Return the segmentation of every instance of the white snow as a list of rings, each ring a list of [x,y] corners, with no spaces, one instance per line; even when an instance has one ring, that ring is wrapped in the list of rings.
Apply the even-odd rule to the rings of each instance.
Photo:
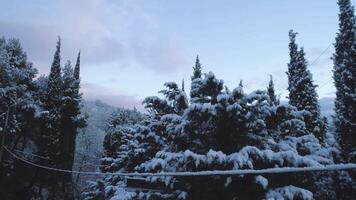
[[[259,174],[256,178],[256,183],[260,184],[264,189],[267,189],[268,184],[268,180],[264,177],[260,175]]]

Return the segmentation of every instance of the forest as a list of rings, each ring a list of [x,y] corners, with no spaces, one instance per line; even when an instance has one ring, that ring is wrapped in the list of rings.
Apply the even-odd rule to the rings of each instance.
[[[188,199],[277,199],[304,200],[321,199],[356,199],[356,20],[353,6],[350,0],[338,0],[339,12],[339,26],[333,46],[335,50],[332,59],[333,80],[336,90],[332,117],[328,118],[322,115],[317,90],[304,49],[298,43],[298,37],[304,34],[291,30],[285,34],[289,39],[286,50],[289,60],[285,70],[288,81],[288,101],[282,100],[275,88],[272,74],[266,87],[246,93],[243,80],[234,88],[230,88],[212,72],[206,72],[198,55],[192,65],[191,84],[166,82],[156,96],[146,97],[142,103],[146,111],[113,107],[99,101],[91,102],[83,100],[81,90],[81,52],[79,51],[75,62],[67,61],[63,64],[61,55],[62,39],[58,37],[49,74],[40,76],[35,66],[28,58],[19,39],[0,37],[0,200],[30,200],[72,200],[76,199],[89,200]]]

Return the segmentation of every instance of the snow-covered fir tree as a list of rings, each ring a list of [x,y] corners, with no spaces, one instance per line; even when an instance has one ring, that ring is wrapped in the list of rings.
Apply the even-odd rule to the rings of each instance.
[[[335,113],[334,120],[336,136],[338,137],[338,141],[342,151],[341,153],[342,157],[345,162],[356,162],[356,82],[356,18],[354,12],[354,8],[351,4],[351,0],[338,0],[339,10],[339,32],[337,33],[336,40],[334,44],[335,48],[335,52],[333,56],[333,77],[336,90],[335,106],[334,107]],[[353,170],[348,172],[337,172],[335,188],[340,199],[351,199],[355,197],[356,193],[356,188],[355,186],[356,174]]]
[[[356,147],[356,69],[356,26],[354,8],[351,4],[350,0],[339,0],[338,3],[340,11],[339,16],[339,31],[337,34],[335,45],[335,52],[333,56],[334,68],[333,72],[334,72],[333,76],[336,89],[335,108],[335,122],[336,132],[339,138],[339,142],[343,150],[344,160],[356,162],[356,157],[354,152]]]
[[[169,82],[164,85],[168,88],[161,91],[165,98],[149,97],[143,102],[150,114],[147,119],[136,124],[117,127],[109,131],[104,143],[106,151],[103,161],[103,172],[123,171],[128,172],[191,172],[207,170],[260,169],[274,167],[292,167],[321,166],[334,163],[332,156],[336,149],[322,146],[319,141],[306,127],[304,120],[311,113],[289,105],[272,105],[268,102],[269,98],[267,91],[258,90],[246,95],[240,86],[229,92],[223,89],[223,81],[216,78],[214,74],[210,72],[201,77],[197,91],[200,95],[198,101],[188,104],[183,113],[175,110],[177,97],[181,92],[175,83]],[[113,198],[140,199],[246,199],[283,198],[290,199],[299,198],[304,199],[323,198],[328,190],[328,197],[335,197],[332,188],[332,180],[321,178],[312,174],[300,174],[293,176],[280,174],[267,176],[193,177],[149,177],[140,181],[159,186],[164,190],[129,191],[125,189],[126,183],[122,178],[115,176],[110,176],[92,183],[84,195],[85,199],[109,199]]]
[[[296,42],[296,37],[297,33],[290,29],[289,34],[289,40],[290,38],[289,49],[290,61],[288,64],[288,69],[287,73],[288,77],[289,103],[294,106],[299,110],[305,110],[310,112],[311,116],[305,120],[308,130],[314,133],[314,134],[319,140],[323,141],[325,136],[326,130],[326,124],[322,119],[320,115],[320,107],[318,101],[318,96],[316,92],[316,86],[313,82],[312,75],[307,68],[308,63],[305,58],[305,54],[303,48],[298,49],[298,46]]]

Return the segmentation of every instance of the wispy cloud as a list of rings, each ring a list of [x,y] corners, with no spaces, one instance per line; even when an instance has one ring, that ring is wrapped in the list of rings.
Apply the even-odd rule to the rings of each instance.
[[[22,18],[16,19],[0,19],[0,32],[8,37],[16,37],[20,38],[30,57],[37,64],[41,71],[46,72],[54,50],[57,35],[62,36],[63,52],[62,50],[63,59],[73,59],[81,48],[83,59],[83,64],[87,66],[94,66],[98,63],[104,63],[113,64],[119,67],[130,67],[130,65],[140,65],[140,66],[161,74],[171,73],[185,66],[186,59],[183,50],[177,42],[176,38],[164,36],[144,36],[146,31],[159,27],[159,19],[143,10],[131,3],[124,1],[117,3],[111,1],[99,0],[80,0],[76,1],[62,0],[48,5],[48,11],[44,13],[32,13],[30,6]],[[127,29],[132,29],[142,33],[144,35],[130,35],[131,31]],[[26,20],[31,16],[33,20]]]
[[[104,102],[108,104],[120,107],[132,108],[135,107],[141,110],[143,110],[143,109],[141,102],[143,101],[136,96],[129,95],[124,92],[109,88],[97,84],[89,83],[83,83],[81,87],[81,91],[83,94],[83,98],[87,100],[92,101],[99,99]]]

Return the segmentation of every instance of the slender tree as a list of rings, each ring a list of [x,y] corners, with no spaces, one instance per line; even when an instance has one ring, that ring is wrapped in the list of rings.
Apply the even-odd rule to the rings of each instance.
[[[80,50],[77,57],[77,59],[74,70],[74,78],[77,80],[79,80],[80,76],[80,53],[81,55]]]
[[[193,74],[191,78],[191,84],[190,97],[190,101],[194,103],[195,102],[199,101],[202,94],[199,93],[200,88],[202,84],[202,75],[201,66],[199,58],[199,57],[197,54],[195,65],[193,68]]]
[[[335,108],[335,116],[334,121],[336,129],[336,132],[339,138],[339,142],[342,148],[344,157],[347,160],[351,160],[356,161],[356,157],[348,156],[356,146],[356,25],[354,11],[354,7],[351,5],[350,0],[339,0],[338,3],[340,12],[339,15],[339,31],[337,34],[335,45],[335,52],[333,56],[334,69],[333,72],[334,83],[336,88]]]
[[[275,93],[274,84],[272,75],[270,75],[270,79],[269,84],[267,88],[267,93],[270,99],[270,103],[271,107],[273,105],[277,105],[279,104],[279,100],[277,99],[277,95]]]
[[[182,91],[185,92],[185,86],[184,77],[182,80],[182,85],[181,88],[182,86]]]
[[[287,73],[288,77],[289,102],[299,110],[304,110],[308,111],[312,114],[309,118],[305,119],[308,130],[314,134],[318,139],[323,140],[326,130],[324,122],[321,118],[320,113],[320,107],[318,101],[318,96],[316,92],[316,86],[313,82],[312,76],[311,72],[307,68],[308,63],[305,58],[305,53],[303,48],[298,49],[295,39],[297,33],[290,29],[289,35],[290,39],[289,47],[290,53],[290,61],[288,64],[288,69]]]
[[[61,139],[60,120],[61,120],[60,111],[61,102],[62,94],[62,88],[61,65],[60,67],[61,58],[60,54],[61,42],[59,36],[58,39],[51,67],[46,89],[44,96],[43,108],[46,110],[46,114],[42,115],[43,120],[41,131],[41,137],[38,143],[38,154],[47,156],[49,159],[49,163],[40,163],[53,167],[60,168],[61,156],[60,143]],[[51,196],[50,198],[54,198],[57,194],[58,190],[58,178],[52,173],[47,172],[49,171],[42,170],[40,177],[41,179],[40,184],[47,188]]]
[[[44,104],[45,109],[48,111],[48,115],[46,115],[45,124],[45,131],[41,134],[44,138],[44,142],[43,146],[47,152],[42,153],[48,153],[51,159],[55,163],[51,163],[55,166],[59,165],[58,164],[59,149],[60,133],[60,110],[62,94],[62,85],[61,68],[60,63],[61,59],[60,55],[61,41],[59,37],[58,39],[56,49],[51,67],[50,73],[48,79],[48,85],[46,93],[46,100]]]
[[[199,55],[197,55],[195,65],[193,68],[193,76],[191,77],[192,81],[197,78],[201,78],[202,75],[201,68],[202,70],[199,58]]]
[[[76,77],[74,77],[74,73],[70,61],[68,61],[65,66],[63,70],[63,90],[61,112],[61,163],[61,168],[71,170],[73,166],[75,149],[75,141],[77,133],[77,125],[76,120],[77,116],[80,112],[79,102],[80,98],[77,91],[80,90],[76,87],[80,86],[77,83]],[[63,182],[65,194],[70,194],[72,189],[71,182],[72,177],[71,174],[63,174],[62,182]],[[69,195],[66,199],[71,198]]]

